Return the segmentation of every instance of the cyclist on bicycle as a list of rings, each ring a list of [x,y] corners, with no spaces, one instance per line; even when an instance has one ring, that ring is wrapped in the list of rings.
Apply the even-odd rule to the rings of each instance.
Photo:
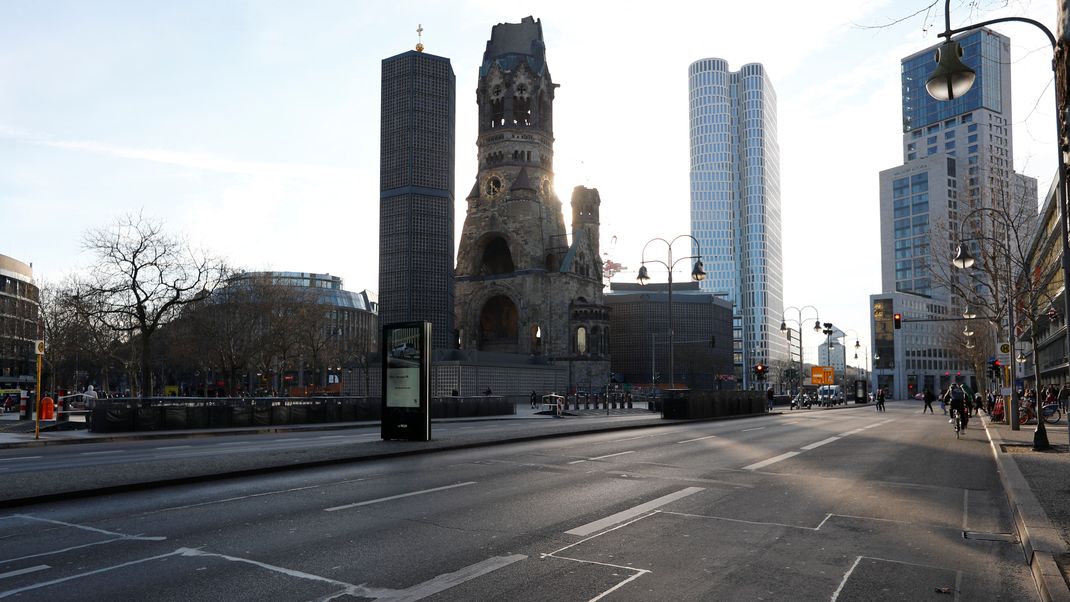
[[[962,431],[966,429],[968,418],[966,411],[966,395],[960,383],[953,383],[950,388],[950,402],[952,414],[952,418],[959,420],[959,427]]]

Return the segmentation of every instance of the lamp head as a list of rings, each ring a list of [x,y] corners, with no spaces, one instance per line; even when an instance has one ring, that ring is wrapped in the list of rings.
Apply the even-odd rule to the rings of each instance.
[[[780,326],[780,330],[783,332],[788,330],[787,329],[786,321],[782,320],[782,322]]]
[[[970,253],[968,249],[968,245],[962,244],[960,243],[955,257],[952,262],[954,266],[963,269],[971,267],[974,265],[975,261],[974,257]]]
[[[821,322],[818,319],[814,324],[814,329],[813,327],[814,332],[821,332],[822,328]]]
[[[698,282],[704,280],[706,276],[701,259],[697,259],[695,263],[691,274],[692,280]]]
[[[963,51],[958,42],[949,39],[937,49],[935,56],[937,66],[933,73],[927,78],[925,86],[930,96],[937,100],[945,101],[957,98],[969,91],[977,77],[975,71],[962,62]]]
[[[645,285],[650,279],[646,265],[641,265],[637,277],[637,282],[641,285]]]

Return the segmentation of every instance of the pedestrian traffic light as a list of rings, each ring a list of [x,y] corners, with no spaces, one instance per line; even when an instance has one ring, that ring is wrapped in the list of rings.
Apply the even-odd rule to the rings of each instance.
[[[764,380],[767,368],[763,363],[759,363],[754,366],[754,371],[755,375],[758,380]]]
[[[902,323],[902,313],[895,313],[893,316],[894,329],[901,329]]]

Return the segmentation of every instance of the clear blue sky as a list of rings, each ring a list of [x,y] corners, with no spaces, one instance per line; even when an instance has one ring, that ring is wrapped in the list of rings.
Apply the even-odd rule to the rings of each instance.
[[[786,305],[816,305],[826,320],[868,336],[868,294],[879,292],[878,171],[901,163],[899,58],[935,43],[943,22],[942,6],[887,29],[862,29],[912,14],[929,2],[833,0],[800,3],[542,2],[504,6],[499,2],[215,1],[156,2],[4,0],[0,13],[0,252],[34,264],[36,278],[54,283],[87,265],[79,244],[83,231],[140,209],[241,268],[325,272],[342,276],[349,290],[377,289],[379,76],[381,59],[412,48],[421,23],[428,52],[450,58],[457,76],[457,225],[463,223],[464,197],[475,177],[475,85],[478,66],[492,25],[532,15],[543,20],[549,66],[560,88],[555,105],[556,182],[565,201],[574,185],[594,186],[601,191],[603,250],[634,271],[646,240],[688,232],[687,67],[701,57],[725,57],[733,70],[750,61],[765,64],[777,93],[781,161]],[[1026,25],[997,27],[1012,38],[1015,167],[1047,190],[1054,167],[1050,56],[1044,36]],[[983,2],[973,12],[953,1],[954,24],[1011,14],[1027,15],[1053,25],[1055,2]]]

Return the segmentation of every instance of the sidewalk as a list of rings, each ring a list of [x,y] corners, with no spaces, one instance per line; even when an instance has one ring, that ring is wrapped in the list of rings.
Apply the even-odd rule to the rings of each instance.
[[[1070,489],[1067,484],[1070,479],[1070,457],[1066,420],[1056,425],[1047,425],[1048,439],[1055,449],[1047,452],[1037,452],[1032,449],[1036,424],[1023,425],[1017,432],[1008,425],[991,422],[986,415],[982,420],[988,434],[999,470],[1000,478],[1008,497],[1027,560],[1032,568],[1035,580],[1044,600],[1070,601]]]

